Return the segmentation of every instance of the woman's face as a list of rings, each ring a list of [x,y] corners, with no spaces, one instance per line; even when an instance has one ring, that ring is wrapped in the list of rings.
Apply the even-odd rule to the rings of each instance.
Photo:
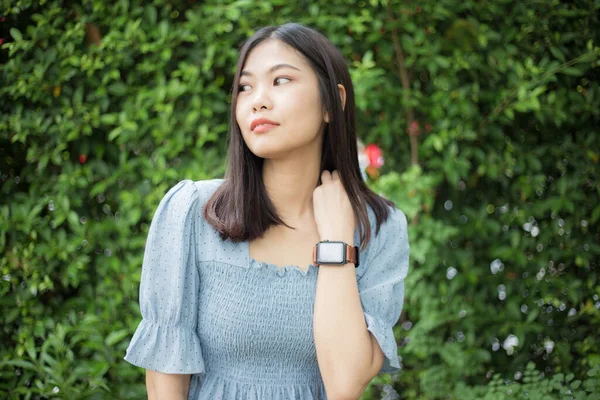
[[[247,58],[240,77],[236,110],[236,119],[247,147],[258,157],[271,159],[283,157],[301,148],[320,145],[325,121],[325,112],[322,108],[319,93],[317,76],[308,62],[291,47],[278,40],[268,39],[260,44],[251,51]],[[263,118],[275,123],[255,126],[257,120]]]

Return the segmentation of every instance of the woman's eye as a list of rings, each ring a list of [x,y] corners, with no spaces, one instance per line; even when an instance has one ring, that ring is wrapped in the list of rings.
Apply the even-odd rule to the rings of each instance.
[[[274,81],[276,84],[277,85],[284,83],[286,83],[291,80],[290,78],[280,77],[278,79],[277,77]],[[238,87],[238,92],[247,91],[251,89],[251,86],[246,84],[240,84]]]
[[[275,80],[276,83],[282,80],[287,81],[292,81],[289,78],[281,77],[277,78]],[[287,82],[282,82],[285,83]]]

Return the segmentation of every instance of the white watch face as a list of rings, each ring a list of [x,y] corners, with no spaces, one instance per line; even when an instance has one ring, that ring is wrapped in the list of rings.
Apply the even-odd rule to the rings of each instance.
[[[320,242],[317,248],[317,262],[321,264],[342,264],[345,260],[345,246],[343,242]]]

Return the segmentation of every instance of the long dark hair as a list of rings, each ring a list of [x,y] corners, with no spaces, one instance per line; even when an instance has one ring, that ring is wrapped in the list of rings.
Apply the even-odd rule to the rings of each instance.
[[[280,26],[268,26],[260,29],[242,45],[232,88],[227,172],[224,181],[206,203],[203,210],[205,219],[217,230],[223,240],[228,239],[237,242],[260,238],[271,225],[287,225],[279,216],[266,191],[262,177],[263,159],[252,153],[246,145],[236,118],[236,109],[240,74],[249,53],[259,44],[268,39],[277,39],[299,51],[311,65],[317,76],[321,103],[329,116],[329,122],[326,126],[323,137],[323,147],[320,170],[337,170],[352,205],[359,228],[361,247],[365,248],[372,236],[366,204],[370,205],[376,217],[378,233],[380,225],[389,217],[389,207],[395,207],[394,203],[375,194],[363,181],[358,161],[355,113],[354,91],[347,65],[340,51],[323,35],[315,30],[296,23],[287,23]],[[346,90],[346,103],[343,109],[337,84],[342,84]]]

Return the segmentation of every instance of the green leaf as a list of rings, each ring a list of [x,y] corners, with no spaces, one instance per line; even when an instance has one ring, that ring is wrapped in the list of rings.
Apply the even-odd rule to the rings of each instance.
[[[123,96],[127,93],[128,87],[122,82],[114,82],[108,86],[108,92],[112,94],[118,96]]]
[[[550,52],[558,59],[562,62],[565,62],[566,60],[564,54],[561,50],[556,47],[552,46],[550,46]]]
[[[126,337],[129,335],[129,330],[125,329],[123,329],[116,331],[112,332],[106,337],[105,342],[107,346],[112,346],[121,341]]]
[[[15,41],[19,41],[22,40],[22,35],[20,31],[17,28],[13,27],[8,30]]]
[[[562,69],[558,72],[560,72],[567,75],[574,76],[580,76],[584,73],[581,70],[575,67],[567,67]]]
[[[146,5],[145,10],[146,16],[150,24],[155,25],[157,21],[157,13],[156,8],[152,5]]]
[[[0,361],[0,366],[9,366],[22,368],[28,370],[36,371],[37,367],[31,362],[19,359],[15,359],[17,360]]]

